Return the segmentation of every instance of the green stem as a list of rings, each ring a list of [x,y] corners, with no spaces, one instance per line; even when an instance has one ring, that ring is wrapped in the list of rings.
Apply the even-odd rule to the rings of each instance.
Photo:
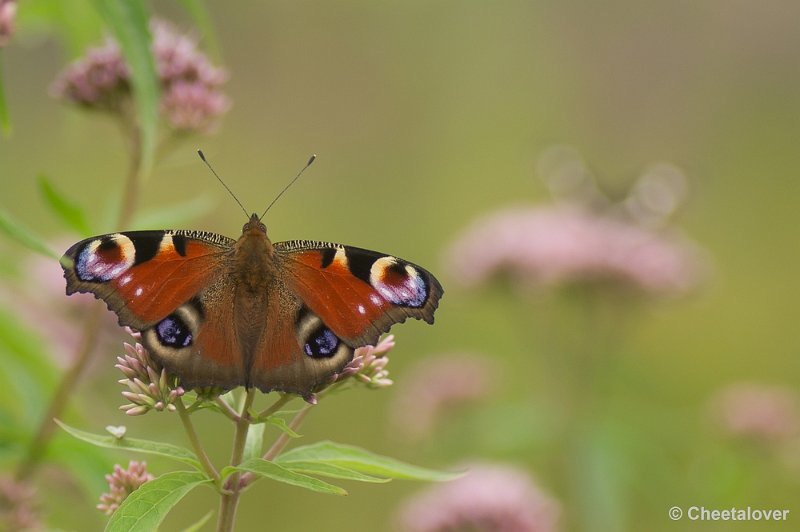
[[[229,490],[222,493],[216,532],[232,532],[235,520],[236,512],[241,491],[240,473],[234,472],[226,482],[225,486]],[[241,409],[236,427],[230,465],[237,466],[242,462],[247,436],[251,422],[249,411],[253,403],[256,389],[251,387],[247,392]]]
[[[263,456],[263,459],[272,461],[283,451],[291,439],[288,434],[283,432],[276,440],[273,444]],[[306,404],[294,417],[288,425],[291,430],[296,431],[302,423],[310,410],[315,405]],[[238,482],[241,488],[247,487],[259,477],[250,473],[245,473]]]
[[[27,480],[34,473],[53,436],[56,426],[53,420],[60,417],[77,381],[90,358],[98,335],[104,309],[97,304],[91,311],[84,327],[81,343],[76,351],[72,366],[67,371],[59,383],[55,392],[40,423],[36,433],[27,449],[27,453],[16,472],[16,479],[21,480]]]
[[[175,403],[177,411],[180,417],[189,440],[205,471],[216,483],[220,483],[220,475],[212,464],[199,439],[191,419],[190,415],[185,406],[181,398]]]
[[[282,394],[280,398],[277,400],[269,407],[264,410],[258,414],[257,419],[262,419],[267,417],[273,414],[279,410],[287,403],[292,400],[291,396],[287,394]]]
[[[220,407],[223,413],[230,419],[236,423],[240,422],[240,417],[238,413],[234,411],[228,403],[224,400],[217,396],[214,400],[216,404]]]
[[[40,463],[55,432],[55,425],[53,420],[61,417],[78,382],[90,360],[94,349],[105,309],[97,304],[90,312],[82,332],[81,339],[75,356],[58,385],[39,424],[38,428],[16,473],[16,478],[20,480],[28,479],[34,474]],[[137,128],[130,128],[131,156],[120,213],[117,226],[124,227],[129,223],[132,217],[138,200],[141,177],[141,165],[140,134]]]

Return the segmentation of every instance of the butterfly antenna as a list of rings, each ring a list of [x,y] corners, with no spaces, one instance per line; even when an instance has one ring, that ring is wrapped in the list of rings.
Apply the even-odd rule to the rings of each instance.
[[[224,181],[220,177],[211,165],[206,159],[202,151],[198,149],[197,152],[199,156],[212,173],[229,193],[237,203],[242,209],[245,214],[245,216],[249,217],[248,211],[244,207],[240,201]]]
[[[316,158],[316,154],[312,154],[305,166],[301,169],[298,173],[283,189],[269,205],[259,219],[263,219],[267,212],[288,189],[295,183],[310,165],[314,162]]]

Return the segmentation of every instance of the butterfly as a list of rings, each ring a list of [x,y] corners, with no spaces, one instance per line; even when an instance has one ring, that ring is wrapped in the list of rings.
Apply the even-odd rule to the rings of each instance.
[[[395,256],[329,242],[300,240],[272,243],[259,216],[253,213],[237,240],[206,231],[172,230],[120,232],[84,239],[69,248],[62,259],[67,296],[77,292],[91,292],[117,314],[120,324],[140,331],[142,343],[154,359],[179,378],[184,389],[213,386],[229,389],[240,386],[307,395],[323,386],[351,360],[356,347],[375,344],[381,334],[410,317],[433,323],[434,313],[443,294],[442,286],[429,271]]]

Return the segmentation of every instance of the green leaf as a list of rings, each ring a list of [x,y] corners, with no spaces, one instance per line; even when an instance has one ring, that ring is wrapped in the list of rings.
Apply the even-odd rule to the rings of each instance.
[[[108,484],[104,476],[112,471],[115,461],[111,459],[110,454],[105,450],[76,439],[65,433],[58,433],[47,447],[47,459],[55,461],[71,473],[83,488],[86,495],[93,498],[96,494],[108,490]]]
[[[168,513],[181,499],[193,489],[200,485],[213,482],[200,472],[184,471],[175,471],[161,476],[144,484],[127,497],[111,517],[105,529],[108,532],[151,532],[157,529]]]
[[[278,428],[292,438],[299,438],[302,436],[294,431],[287,423],[283,418],[277,417],[277,415],[273,415],[257,419],[254,423],[260,424],[263,423],[267,423],[272,425]]]
[[[4,209],[0,208],[0,232],[5,233],[8,237],[32,251],[57,260],[59,259],[59,255],[54,252],[46,243],[42,238],[26,227],[18,220],[14,218]]]
[[[5,137],[10,136],[11,132],[10,114],[9,114],[5,92],[4,67],[2,54],[0,54],[0,129]]]
[[[236,471],[249,472],[260,476],[318,492],[340,495],[346,495],[347,493],[344,489],[309,476],[294,472],[282,466],[270,461],[259,458],[253,458],[242,463],[236,467],[228,466],[223,469],[221,473],[223,478]]]
[[[138,122],[141,136],[140,149],[142,175],[147,175],[152,167],[157,143],[158,125],[158,110],[160,95],[160,84],[151,50],[151,38],[149,30],[149,15],[146,2],[133,0],[94,0],[95,7],[110,28],[119,44],[123,55],[131,71],[132,92],[136,103]]]
[[[202,468],[194,453],[182,447],[166,443],[130,438],[126,436],[120,439],[110,435],[100,435],[83,431],[65,424],[59,420],[54,420],[59,426],[74,437],[100,447],[133,451],[143,453],[168,457],[189,464],[202,472]]]
[[[438,471],[408,464],[392,458],[381,456],[358,447],[327,441],[295,448],[278,457],[275,462],[287,467],[292,467],[292,462],[314,462],[331,464],[367,474],[388,478],[430,481],[444,481],[456,479],[463,474]]]
[[[324,462],[299,461],[282,464],[289,470],[301,473],[326,477],[374,483],[383,483],[388,482],[392,479],[367,475],[348,468]]]
[[[207,513],[199,520],[193,524],[183,530],[182,532],[196,532],[199,530],[210,520],[214,513],[213,509]]]
[[[134,216],[132,226],[143,228],[162,228],[177,227],[204,215],[212,212],[217,203],[214,199],[209,196],[199,196],[186,201],[174,203],[167,207],[142,212]]]
[[[104,30],[102,21],[95,10],[89,2],[54,2],[50,0],[27,0],[20,3],[17,15],[18,27],[25,28],[28,39],[34,36],[34,41],[57,36],[68,52],[69,57],[76,58],[85,53],[87,47],[97,44],[103,38]]]
[[[13,408],[20,422],[32,428],[42,414],[47,400],[56,385],[58,377],[58,371],[53,359],[45,345],[36,332],[23,324],[11,309],[0,308],[0,356],[3,366],[3,377],[9,381],[0,392],[0,399],[7,408]]]
[[[40,192],[47,205],[54,214],[68,227],[78,233],[85,236],[91,232],[83,212],[80,207],[66,198],[60,191],[56,190],[52,184],[45,175],[40,175],[38,179]]]
[[[245,460],[258,457],[262,454],[263,444],[263,438],[265,425],[261,424],[251,425],[248,430],[243,457]]]

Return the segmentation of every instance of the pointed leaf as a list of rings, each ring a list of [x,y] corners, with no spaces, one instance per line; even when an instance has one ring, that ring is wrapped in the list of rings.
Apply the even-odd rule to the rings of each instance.
[[[210,520],[214,513],[213,510],[205,514],[201,519],[197,521],[193,524],[186,528],[181,531],[183,532],[197,532]]]
[[[240,471],[249,472],[260,476],[322,493],[327,493],[339,495],[346,495],[347,491],[339,487],[309,476],[294,472],[273,462],[259,458],[254,458],[246,461],[235,467],[228,466],[223,469],[221,473],[223,478],[236,471]]]
[[[326,441],[295,448],[278,457],[275,462],[290,468],[293,462],[318,462],[327,463],[354,470],[363,473],[381,477],[430,481],[445,481],[457,478],[462,474],[438,471],[408,464],[392,458],[381,456],[358,447]]]
[[[123,55],[131,71],[132,92],[136,103],[137,114],[141,137],[140,148],[142,175],[147,175],[152,167],[157,140],[158,112],[160,93],[160,84],[151,50],[151,38],[148,24],[149,18],[146,2],[127,0],[94,0],[94,5],[113,33],[120,46]]]
[[[108,532],[150,532],[155,530],[174,506],[187,494],[193,489],[200,485],[213,482],[200,472],[186,471],[176,471],[161,476],[144,484],[127,497],[111,517],[105,529]]]
[[[264,418],[261,418],[255,421],[256,424],[266,423],[270,424],[278,428],[292,438],[300,438],[302,435],[299,434],[292,429],[283,418],[277,417],[277,415],[272,415]]]
[[[82,235],[88,235],[91,231],[81,208],[69,200],[59,191],[55,189],[46,176],[40,175],[38,179],[39,183],[40,192],[47,205],[54,214],[68,227],[74,231]]]
[[[100,447],[126,450],[168,457],[189,464],[202,472],[202,468],[194,453],[182,447],[166,443],[130,438],[126,436],[120,439],[110,435],[100,435],[83,431],[65,424],[59,420],[54,420],[59,426],[74,437]]]
[[[44,240],[22,224],[20,221],[15,219],[5,210],[0,207],[0,232],[5,233],[9,238],[26,247],[30,250],[48,257],[58,260],[59,256],[48,246]]]
[[[324,462],[298,461],[282,464],[289,470],[305,474],[364,482],[377,483],[385,483],[391,481],[391,479],[367,475],[354,470],[333,464]]]
[[[265,425],[262,424],[250,425],[247,435],[244,452],[243,456],[245,460],[261,456],[263,447],[263,440]]]

